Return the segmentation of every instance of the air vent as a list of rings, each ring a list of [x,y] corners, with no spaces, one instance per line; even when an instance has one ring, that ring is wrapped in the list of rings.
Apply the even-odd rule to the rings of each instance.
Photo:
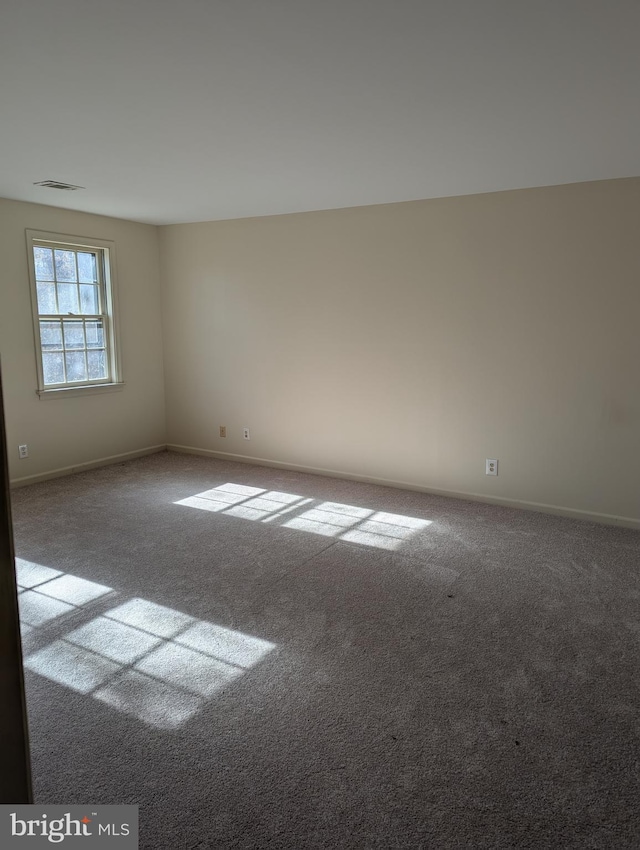
[[[53,180],[44,180],[46,181],[37,182],[32,185],[55,189],[66,191],[74,191],[80,189],[84,189],[85,187],[75,185],[57,181]]]

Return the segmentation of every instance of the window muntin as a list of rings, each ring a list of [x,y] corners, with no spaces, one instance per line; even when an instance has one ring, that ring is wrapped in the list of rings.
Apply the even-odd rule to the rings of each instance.
[[[76,244],[38,237],[49,235],[30,232],[29,244],[35,331],[38,360],[39,392],[52,390],[79,389],[119,383],[113,322],[114,296],[110,264],[110,243],[95,245]]]

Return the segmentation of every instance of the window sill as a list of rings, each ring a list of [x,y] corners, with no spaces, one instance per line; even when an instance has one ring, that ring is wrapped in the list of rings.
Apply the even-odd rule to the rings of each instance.
[[[87,385],[76,387],[63,387],[36,391],[41,400],[50,400],[55,398],[70,397],[98,394],[120,391],[124,388],[124,381],[115,383]]]

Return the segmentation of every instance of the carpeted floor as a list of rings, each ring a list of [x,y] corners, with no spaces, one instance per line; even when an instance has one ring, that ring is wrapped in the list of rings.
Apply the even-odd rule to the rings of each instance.
[[[36,802],[51,803],[139,803],[142,848],[291,848],[636,848],[640,846],[640,685],[637,672],[640,631],[640,533],[544,515],[350,482],[164,452],[142,459],[14,490],[13,501]]]

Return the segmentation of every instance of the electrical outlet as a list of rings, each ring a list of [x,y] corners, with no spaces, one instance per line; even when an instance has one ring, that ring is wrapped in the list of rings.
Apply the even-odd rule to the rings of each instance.
[[[498,459],[486,459],[486,467],[485,469],[486,475],[497,476],[498,474]]]
[[[23,459],[28,457],[28,447],[25,443],[24,445],[19,445],[19,456],[22,460]]]
[[[219,428],[219,436],[222,438],[226,438],[226,426],[222,426],[222,424]]]
[[[250,440],[250,433],[249,428],[244,428],[243,431],[243,436],[245,440]]]

